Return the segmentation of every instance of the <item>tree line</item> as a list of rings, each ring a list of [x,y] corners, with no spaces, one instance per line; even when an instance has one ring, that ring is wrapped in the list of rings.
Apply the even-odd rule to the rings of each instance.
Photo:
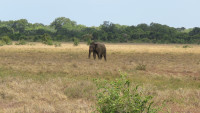
[[[146,24],[144,23],[136,25],[129,26],[117,24],[108,21],[104,21],[100,26],[96,27],[88,27],[84,25],[77,24],[76,22],[65,17],[58,17],[49,25],[45,25],[41,23],[30,23],[25,19],[5,21],[0,21],[0,37],[8,36],[11,40],[16,41],[20,40],[33,41],[37,42],[38,41],[42,41],[45,37],[54,41],[72,41],[76,38],[82,41],[86,41],[90,40],[108,42],[114,42],[147,43],[193,43],[200,44],[200,28],[198,27],[187,29],[183,27],[179,28],[169,27],[171,26],[164,25],[157,23]]]

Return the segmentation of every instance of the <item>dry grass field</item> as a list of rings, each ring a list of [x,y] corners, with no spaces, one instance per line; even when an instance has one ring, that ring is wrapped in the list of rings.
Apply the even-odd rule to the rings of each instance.
[[[200,113],[200,45],[190,45],[186,46],[182,45],[171,45],[139,44],[105,44],[107,48],[107,63],[103,60],[98,60],[88,59],[88,46],[82,43],[78,46],[75,46],[71,43],[63,43],[61,47],[57,47],[45,45],[38,43],[33,44],[25,45],[9,45],[0,47],[0,113],[19,113],[23,112],[28,113],[72,113],[76,112],[85,113],[94,111],[95,101],[95,86],[92,80],[96,78],[111,80],[120,77],[120,72],[119,71],[127,73],[130,80],[135,84],[139,84],[143,89],[145,94],[154,96],[155,105],[161,105],[164,100],[166,104],[162,112],[174,113],[175,112]]]

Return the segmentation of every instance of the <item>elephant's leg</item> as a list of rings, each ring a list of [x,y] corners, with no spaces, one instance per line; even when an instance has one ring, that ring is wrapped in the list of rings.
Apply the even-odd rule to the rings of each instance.
[[[101,53],[100,58],[101,60],[103,55]]]
[[[104,53],[104,59],[106,62],[106,53]]]
[[[89,49],[89,53],[88,57],[90,60],[91,51]]]
[[[100,59],[100,55],[101,54],[97,53],[98,59]]]
[[[96,58],[96,54],[97,53],[93,52],[93,57],[95,61]]]

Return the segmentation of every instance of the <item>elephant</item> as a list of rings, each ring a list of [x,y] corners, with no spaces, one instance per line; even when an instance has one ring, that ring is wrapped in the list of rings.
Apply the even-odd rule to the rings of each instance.
[[[97,58],[101,60],[103,55],[104,57],[105,62],[106,60],[106,48],[104,44],[96,42],[92,42],[89,47],[89,54],[88,58],[90,59],[91,52],[93,52],[93,58],[96,59],[96,55],[99,57]]]

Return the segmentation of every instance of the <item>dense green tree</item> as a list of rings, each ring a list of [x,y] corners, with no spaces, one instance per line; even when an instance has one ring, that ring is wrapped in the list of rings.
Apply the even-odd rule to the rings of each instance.
[[[28,26],[28,21],[25,19],[22,19],[15,21],[12,26],[12,28],[13,28],[15,32],[23,33],[25,30],[26,26]]]
[[[7,36],[11,38],[13,40],[17,40],[40,41],[42,40],[47,33],[50,38],[51,36],[51,40],[58,41],[73,41],[73,37],[76,37],[78,40],[83,41],[88,41],[88,39],[94,40],[94,41],[117,42],[134,42],[157,43],[200,43],[200,28],[196,27],[192,29],[187,29],[183,27],[177,28],[171,27],[157,23],[145,24],[146,23],[139,24],[135,26],[134,25],[130,26],[122,25],[113,23],[109,21],[104,21],[100,26],[96,27],[89,27],[82,25],[76,23],[76,22],[65,17],[58,17],[49,25],[45,25],[41,23],[30,23],[25,19],[5,21],[0,21],[0,37]]]
[[[199,35],[200,33],[200,28],[196,27],[191,31],[189,33],[190,36]]]
[[[0,36],[13,34],[14,33],[12,28],[4,26],[3,26],[1,27],[0,28]]]
[[[63,27],[68,28],[72,27],[76,25],[76,22],[74,21],[72,21],[68,18],[62,17],[58,17],[60,18],[56,18],[51,24],[51,26],[54,26],[56,30],[58,30],[62,28]]]

